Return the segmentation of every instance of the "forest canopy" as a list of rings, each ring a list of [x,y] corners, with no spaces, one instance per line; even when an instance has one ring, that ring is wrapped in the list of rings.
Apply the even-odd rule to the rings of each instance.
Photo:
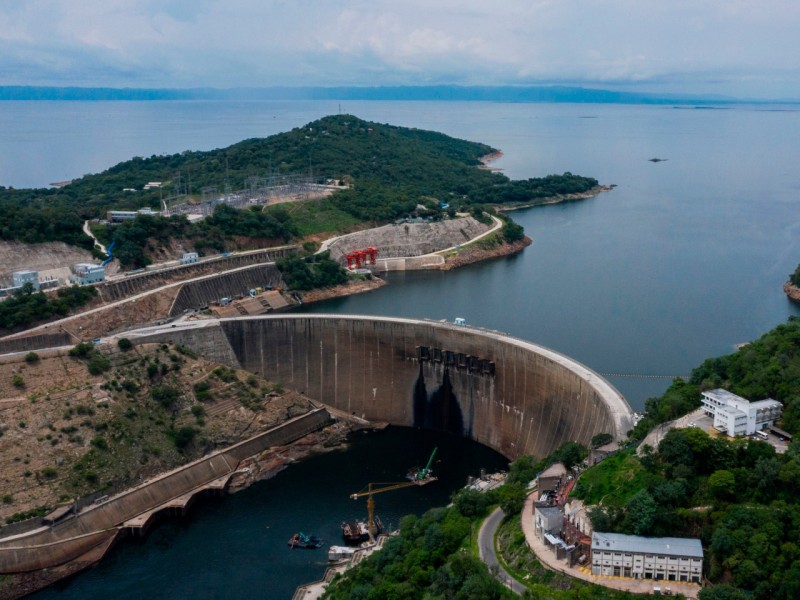
[[[319,220],[345,226],[357,222],[383,223],[409,214],[421,203],[445,203],[455,208],[489,204],[529,202],[555,195],[587,191],[597,185],[597,180],[568,173],[514,181],[500,173],[480,168],[481,158],[496,150],[488,145],[453,138],[441,133],[363,121],[351,115],[335,115],[270,137],[249,139],[221,149],[145,157],[135,157],[97,174],[86,175],[59,189],[17,189],[0,187],[0,239],[28,242],[60,241],[89,248],[92,242],[80,230],[85,219],[103,218],[109,209],[130,210],[148,207],[159,211],[166,196],[200,199],[203,189],[245,189],[248,178],[281,175],[307,175],[320,183],[332,179],[349,183],[349,187],[320,200],[303,201],[318,208],[287,211],[282,206],[234,217],[219,206],[209,223],[193,225],[178,221],[145,221],[130,227],[141,229],[120,234],[119,242],[140,243],[142,236],[162,237],[169,226],[171,235],[184,235],[197,241],[210,236],[209,246],[218,247],[220,237],[235,235],[259,238],[285,239],[320,229]],[[146,183],[160,181],[161,187],[145,190]],[[312,212],[318,224],[308,224]]]

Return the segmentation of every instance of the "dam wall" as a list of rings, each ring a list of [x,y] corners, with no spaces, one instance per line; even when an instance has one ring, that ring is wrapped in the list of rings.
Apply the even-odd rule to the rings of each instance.
[[[574,360],[546,348],[499,333],[431,321],[375,317],[319,315],[275,315],[181,324],[172,329],[156,328],[129,333],[135,343],[151,341],[182,343],[216,361],[233,354],[236,365],[293,389],[340,410],[371,420],[447,431],[472,438],[513,459],[528,453],[542,458],[568,440],[588,444],[596,433],[610,433],[616,438],[624,437],[632,425],[632,411],[622,396],[600,376]]]

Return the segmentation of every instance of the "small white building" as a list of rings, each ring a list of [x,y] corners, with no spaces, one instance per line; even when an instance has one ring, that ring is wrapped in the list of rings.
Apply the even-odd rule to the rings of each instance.
[[[773,399],[768,399],[751,402],[725,389],[716,389],[702,393],[702,408],[706,415],[713,418],[713,425],[715,429],[732,437],[751,435],[772,426],[781,416],[783,404]]]
[[[17,288],[21,288],[27,283],[31,283],[37,291],[40,287],[38,271],[30,270],[22,270],[20,271],[16,271],[12,273],[13,287]]]
[[[73,274],[68,278],[72,284],[85,285],[104,281],[105,271],[103,266],[90,263],[79,263],[72,266]]]
[[[198,262],[199,256],[197,252],[184,252],[180,260],[180,264],[190,264]]]
[[[593,532],[592,536],[591,553],[591,567],[593,575],[619,576],[640,579],[647,579],[701,583],[702,574],[703,552],[700,540],[693,538],[652,538],[612,533]]]

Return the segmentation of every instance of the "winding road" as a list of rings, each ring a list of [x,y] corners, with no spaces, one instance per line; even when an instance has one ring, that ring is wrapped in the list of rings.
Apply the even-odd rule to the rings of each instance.
[[[505,515],[502,509],[498,507],[485,519],[478,534],[478,546],[480,558],[487,566],[492,573],[496,573],[497,579],[516,593],[520,595],[528,588],[512,577],[500,564],[497,557],[495,547],[495,538],[497,530]]]

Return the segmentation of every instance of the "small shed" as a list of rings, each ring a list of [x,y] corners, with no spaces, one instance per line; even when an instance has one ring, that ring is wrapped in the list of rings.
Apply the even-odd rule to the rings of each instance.
[[[564,464],[559,462],[552,465],[539,474],[538,479],[538,490],[540,493],[544,491],[554,491],[558,489],[567,474],[567,470]]]

